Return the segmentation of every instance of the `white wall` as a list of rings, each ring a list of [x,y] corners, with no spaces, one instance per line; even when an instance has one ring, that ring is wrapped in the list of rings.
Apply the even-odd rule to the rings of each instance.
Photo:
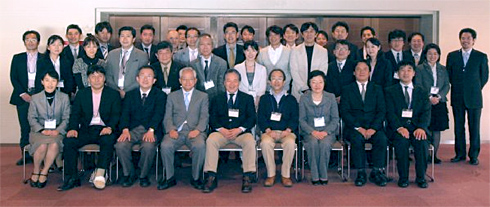
[[[359,0],[245,0],[238,1],[222,0],[207,0],[202,1],[192,0],[165,1],[145,0],[105,0],[65,1],[47,0],[41,1],[29,0],[21,1],[0,1],[0,28],[2,28],[2,34],[0,38],[0,80],[1,85],[0,90],[0,143],[18,143],[19,137],[19,129],[15,107],[8,103],[12,89],[9,78],[10,64],[11,59],[14,54],[25,50],[21,37],[24,31],[31,29],[39,31],[42,37],[40,50],[44,51],[47,37],[53,34],[64,35],[65,26],[73,23],[78,24],[85,32],[92,32],[97,19],[96,9],[111,10],[139,9],[147,11],[162,11],[202,12],[211,11],[218,13],[243,12],[276,13],[335,13],[382,13],[439,12],[439,43],[443,52],[441,62],[445,64],[445,58],[448,52],[460,48],[458,37],[459,30],[465,27],[472,27],[479,33],[475,48],[490,54],[490,1],[486,0]],[[481,123],[482,140],[490,141],[490,108],[490,88],[488,83],[484,90],[484,106]],[[443,141],[449,142],[455,139],[451,128],[443,133]]]

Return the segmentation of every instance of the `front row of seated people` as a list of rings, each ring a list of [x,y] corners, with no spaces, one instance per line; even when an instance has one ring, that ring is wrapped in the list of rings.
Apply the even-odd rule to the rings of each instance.
[[[78,149],[87,144],[99,144],[100,150],[92,182],[96,188],[103,189],[106,183],[107,173],[114,149],[122,164],[123,172],[121,183],[123,187],[130,187],[138,177],[143,188],[151,185],[148,177],[156,152],[156,147],[160,147],[161,156],[164,167],[164,178],[158,181],[159,191],[176,185],[174,170],[174,152],[185,144],[192,152],[192,177],[190,182],[193,187],[207,193],[212,192],[218,185],[217,172],[219,149],[229,144],[236,144],[243,149],[242,164],[243,172],[242,193],[251,192],[253,179],[256,173],[256,141],[251,133],[256,124],[261,134],[260,146],[267,169],[267,177],[263,186],[269,187],[274,185],[276,172],[274,158],[274,147],[278,142],[284,150],[281,171],[281,184],[286,187],[291,187],[290,170],[296,144],[297,134],[302,135],[308,156],[313,185],[326,185],[328,181],[327,173],[329,157],[339,126],[339,109],[334,95],[324,91],[326,77],[322,71],[311,71],[308,80],[309,90],[302,95],[298,104],[295,98],[285,90],[285,72],[279,69],[272,70],[267,78],[271,87],[267,94],[261,95],[257,112],[253,97],[239,90],[241,79],[240,71],[228,69],[224,74],[224,92],[218,92],[211,101],[207,94],[195,88],[199,78],[196,71],[188,66],[180,70],[179,77],[182,88],[167,95],[153,86],[156,80],[154,67],[148,65],[140,67],[135,78],[139,86],[126,93],[122,105],[120,92],[105,86],[106,69],[96,64],[88,68],[87,81],[91,86],[79,91],[71,108],[67,95],[56,90],[59,78],[55,70],[46,71],[41,82],[45,89],[33,97],[29,110],[29,121],[33,130],[31,134],[31,153],[34,157],[34,171],[31,177],[31,186],[41,188],[46,185],[49,168],[62,148],[65,161],[65,180],[58,190],[65,191],[81,185],[77,171]],[[397,72],[401,82],[387,88],[384,93],[381,87],[369,81],[370,68],[367,62],[361,61],[356,64],[354,71],[356,81],[343,89],[340,109],[345,125],[345,137],[352,145],[352,158],[357,171],[356,186],[363,186],[366,182],[364,142],[373,144],[373,168],[368,179],[379,186],[386,186],[387,179],[383,171],[386,158],[387,137],[391,137],[395,148],[399,177],[398,186],[408,187],[409,146],[414,145],[416,166],[416,184],[422,188],[428,187],[424,177],[427,164],[428,151],[427,133],[430,122],[431,105],[426,91],[412,82],[415,74],[414,66],[409,62],[400,62]],[[141,154],[138,176],[132,163],[131,151],[137,143]],[[385,135],[383,127],[385,115],[388,122]],[[44,160],[44,169],[39,168]]]

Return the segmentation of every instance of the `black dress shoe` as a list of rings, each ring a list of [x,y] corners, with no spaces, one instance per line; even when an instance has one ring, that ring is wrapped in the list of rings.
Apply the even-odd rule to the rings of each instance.
[[[471,158],[469,162],[470,165],[479,165],[479,160],[476,158]]]
[[[373,170],[371,173],[370,177],[370,181],[381,187],[382,187],[386,186],[388,178],[387,180],[386,176],[379,170]]]
[[[467,159],[465,157],[461,157],[457,156],[453,158],[450,160],[450,161],[454,163],[457,162],[464,161]]]
[[[421,188],[427,188],[428,186],[428,184],[426,180],[424,179],[422,180],[420,180],[416,181],[418,187]]]
[[[361,187],[361,186],[365,185],[365,184],[367,181],[366,176],[367,176],[365,171],[363,169],[362,171],[358,171],[357,179],[356,177],[354,184],[355,182],[355,186]]]
[[[121,183],[122,182],[121,186],[122,184],[122,187],[131,187],[134,183],[135,180],[134,176],[123,176]]]
[[[311,181],[312,185],[316,186],[321,185],[321,181],[320,180],[314,181],[313,180]]]
[[[252,191],[251,178],[248,176],[244,176],[242,182],[242,187],[241,189],[242,193],[250,193]]]
[[[203,188],[203,182],[199,179],[195,180],[191,179],[190,183],[195,189],[202,190]]]
[[[217,178],[215,176],[211,176],[210,174],[206,180],[205,184],[203,186],[202,192],[205,193],[209,193],[211,192],[217,187],[218,183]]]
[[[319,181],[321,185],[327,185],[328,184],[328,180],[323,181],[325,180],[321,180]]]
[[[75,187],[79,187],[81,185],[80,180],[81,179],[69,178],[69,179],[67,178],[61,187],[60,185],[57,190],[60,191],[64,191],[69,190]]]
[[[140,183],[139,183],[141,187],[149,187],[151,184],[151,182],[150,182],[148,177],[146,177],[138,179],[140,180]]]
[[[409,186],[409,184],[408,180],[399,180],[398,182],[398,186],[402,188],[405,188]]]
[[[176,185],[176,181],[175,178],[171,177],[173,178],[167,179],[158,184],[157,189],[159,190],[163,190],[167,189]]]
[[[438,158],[436,156],[434,159],[434,164],[441,164],[442,162],[443,161]]]

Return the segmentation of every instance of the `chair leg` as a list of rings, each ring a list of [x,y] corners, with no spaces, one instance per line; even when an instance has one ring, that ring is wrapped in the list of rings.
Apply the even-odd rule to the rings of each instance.
[[[23,158],[23,182],[26,183],[27,183],[26,174],[26,163],[25,156],[26,158],[25,154],[26,152],[25,148],[27,147],[25,147],[21,150],[23,150],[23,156],[22,154]]]
[[[160,181],[157,179],[159,178],[158,174],[158,170],[159,164],[158,165],[159,160],[158,158],[160,154],[159,153],[159,148],[157,145],[156,150],[156,159],[155,157],[156,161],[155,160],[156,165],[155,168],[156,168],[155,172],[155,176],[156,182]]]
[[[351,174],[351,168],[350,159],[351,161],[350,155],[351,147],[349,144],[347,147],[347,170],[348,178],[350,178]]]
[[[305,149],[303,145],[302,147],[302,157],[301,155],[302,163],[302,167],[301,171],[302,170],[301,174],[302,178],[302,181],[305,177],[305,155],[304,157],[305,153]]]
[[[300,182],[298,175],[298,147],[296,144],[295,151],[295,178],[297,182]]]

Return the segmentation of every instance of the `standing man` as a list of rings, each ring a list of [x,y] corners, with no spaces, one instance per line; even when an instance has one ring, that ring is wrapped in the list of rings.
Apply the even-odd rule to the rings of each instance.
[[[477,35],[476,31],[470,28],[464,28],[459,33],[459,37],[462,48],[448,54],[446,66],[448,72],[451,85],[451,103],[454,117],[455,145],[455,150],[456,156],[450,160],[453,162],[466,161],[465,117],[467,113],[470,139],[470,146],[468,154],[470,159],[469,163],[475,165],[479,165],[478,157],[480,150],[480,124],[481,112],[483,105],[483,99],[482,90],[488,80],[489,71],[487,55],[473,48]]]
[[[341,99],[341,93],[343,87],[350,84],[355,81],[354,73],[354,69],[356,66],[355,60],[348,59],[348,57],[351,52],[349,49],[349,43],[345,40],[338,40],[335,45],[334,51],[333,52],[335,56],[335,61],[330,62],[328,68],[328,72],[326,78],[325,90],[330,93],[334,94],[336,98],[337,104],[339,104]]]
[[[164,123],[166,132],[161,147],[161,154],[164,165],[165,177],[159,182],[158,189],[161,190],[169,188],[176,185],[176,180],[174,176],[174,155],[175,151],[181,148],[185,144],[191,150],[192,158],[192,178],[190,182],[193,187],[197,189],[202,189],[202,182],[201,178],[206,152],[205,139],[206,139],[209,116],[208,112],[209,108],[209,102],[207,94],[194,88],[197,82],[197,72],[190,67],[187,67],[180,70],[180,78],[179,80],[182,85],[182,89],[174,92],[169,95],[166,107],[167,112],[165,116]]]
[[[130,91],[138,87],[138,83],[135,81],[138,73],[138,69],[143,66],[148,64],[148,55],[142,51],[134,47],[133,45],[135,41],[136,31],[133,27],[128,26],[124,26],[119,29],[119,41],[121,45],[121,48],[113,49],[108,55],[106,63],[107,75],[107,85],[115,90],[119,91],[121,98],[124,98],[126,92]]]
[[[173,48],[172,50],[174,53],[178,51],[179,49],[180,41],[180,37],[179,33],[175,30],[169,30],[167,34],[167,40],[172,44]]]
[[[193,60],[197,59],[197,58],[199,54],[197,46],[197,41],[201,33],[200,32],[197,28],[193,27],[190,28],[189,27],[185,33],[185,36],[187,44],[187,47],[174,53],[173,59],[178,61],[188,66]]]
[[[369,26],[366,26],[361,29],[360,35],[363,46],[357,52],[357,59],[360,60],[367,60],[368,54],[367,55],[366,43],[369,38],[377,37],[376,36],[376,34],[375,29]]]
[[[22,157],[17,161],[16,165],[23,165],[23,155],[24,157],[23,148],[30,143],[29,142],[30,125],[27,118],[30,100],[32,95],[39,92],[44,88],[41,84],[41,80],[44,73],[39,65],[40,61],[43,56],[42,54],[38,52],[38,48],[40,40],[40,35],[37,31],[32,30],[24,32],[22,39],[26,48],[26,52],[24,52],[14,55],[12,59],[10,71],[10,78],[13,89],[10,99],[10,104],[15,105],[17,110],[18,119],[20,127],[20,132],[21,136],[19,145],[20,145]],[[32,158],[27,152],[26,157],[26,163],[32,162]]]
[[[135,44],[135,47],[141,50],[147,54],[150,62],[149,64],[152,64],[158,61],[156,55],[155,55],[157,51],[155,46],[153,43],[154,36],[155,32],[155,28],[151,25],[146,24],[141,27],[140,32],[140,36],[141,42]]]
[[[68,41],[69,44],[63,48],[62,54],[66,57],[70,64],[69,65],[71,69],[73,65],[75,60],[76,59],[82,56],[80,55],[84,53],[84,49],[80,45],[80,39],[82,34],[82,30],[81,29],[78,25],[74,24],[71,24],[67,27],[66,32],[66,37]]]
[[[237,41],[239,36],[238,33],[238,27],[236,23],[232,22],[228,22],[223,26],[223,30],[225,39],[225,44],[214,49],[212,52],[226,61],[228,68],[234,68],[235,65],[241,63],[245,60],[245,56],[243,50],[243,45],[237,45]]]
[[[180,89],[179,76],[179,71],[185,66],[178,61],[172,61],[172,50],[173,48],[170,42],[166,41],[162,41],[156,46],[158,62],[152,64],[152,66],[155,70],[155,78],[156,80],[155,85],[158,89],[163,91],[168,95],[172,92]]]
[[[413,60],[411,54],[407,51],[403,51],[403,49],[406,39],[406,34],[404,31],[396,29],[397,30],[390,31],[389,35],[388,36],[388,41],[390,46],[390,50],[384,53],[386,59],[391,63],[392,67],[391,76],[392,74],[393,80],[393,84],[399,83],[399,79],[397,71],[398,71],[398,64],[402,61],[409,61],[413,62]]]
[[[425,54],[421,53],[424,47],[425,38],[423,34],[419,32],[414,32],[408,36],[408,42],[410,46],[410,48],[407,52],[411,55],[412,62],[414,62],[416,66],[422,64],[426,59]]]
[[[347,40],[349,33],[349,25],[345,22],[339,21],[334,24],[331,29],[331,34],[333,38],[333,41],[328,44],[327,48],[329,52],[329,63],[334,61],[335,60],[335,56],[333,52],[336,46],[336,41],[339,40]],[[351,52],[347,58],[353,61],[357,60],[357,53],[353,52]],[[348,42],[350,51],[358,51],[358,47],[352,43]]]
[[[113,29],[109,22],[105,21],[104,22],[100,22],[96,24],[95,29],[95,33],[97,38],[99,42],[99,50],[97,50],[97,52],[96,56],[100,59],[106,59],[108,54],[111,50],[116,49],[110,44],[110,40],[111,38],[113,33]]]
[[[185,34],[188,28],[186,25],[179,25],[176,29],[176,30],[179,34],[179,43],[178,50],[182,50],[182,49],[186,48],[186,36]]]

